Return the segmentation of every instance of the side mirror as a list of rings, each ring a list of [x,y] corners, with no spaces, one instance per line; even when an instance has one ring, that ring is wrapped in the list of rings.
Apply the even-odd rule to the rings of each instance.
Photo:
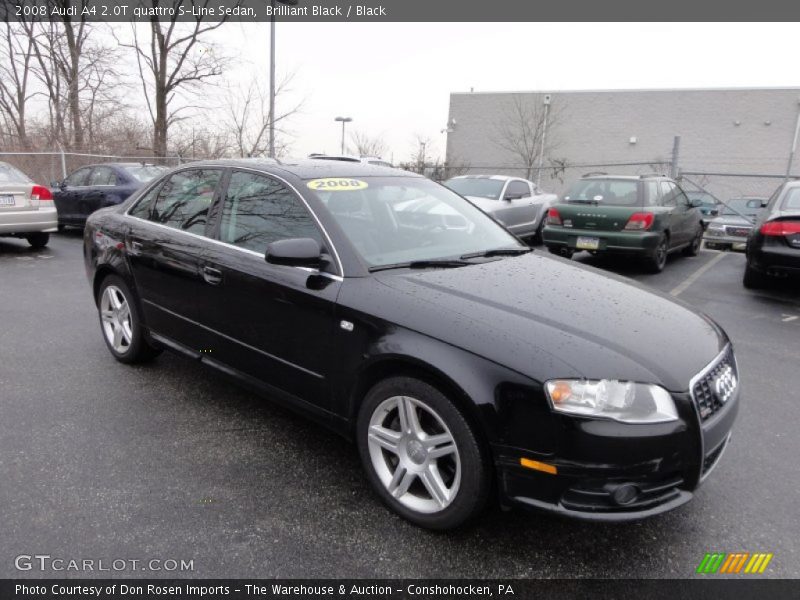
[[[712,216],[718,216],[719,214],[719,210],[717,209],[712,209],[709,211],[709,215]]]
[[[267,246],[265,257],[266,262],[273,264],[298,267],[319,268],[324,263],[319,242],[309,238],[291,238],[276,241],[271,243]]]
[[[768,201],[766,200],[762,200],[760,204],[761,208],[766,208],[768,203]]]
[[[691,199],[689,202],[689,206],[695,208],[699,208],[703,206],[703,202],[699,199]]]
[[[524,196],[521,194],[507,194],[504,196],[504,200],[509,201],[520,199]]]
[[[64,181],[60,181],[54,180],[49,183],[51,184],[50,185],[51,189],[61,189],[63,190],[66,186]]]

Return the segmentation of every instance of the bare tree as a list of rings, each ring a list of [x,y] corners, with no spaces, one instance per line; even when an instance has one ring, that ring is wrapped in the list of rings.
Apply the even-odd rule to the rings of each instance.
[[[513,94],[510,106],[496,127],[495,144],[513,155],[525,170],[527,180],[531,179],[540,159],[556,146],[553,133],[559,120],[558,112],[551,105],[548,109],[538,96]]]
[[[186,24],[177,22],[180,7],[184,6],[185,10],[198,9],[191,14],[202,14],[209,5],[211,0],[171,0],[170,5],[175,9],[170,21],[161,22],[155,15],[149,19],[149,40],[144,44],[136,24],[132,24],[133,43],[120,43],[123,47],[133,48],[135,54],[143,92],[153,125],[153,151],[156,156],[166,156],[169,128],[182,118],[178,113],[190,107],[186,105],[175,107],[176,96],[182,93],[196,94],[204,84],[221,75],[228,60],[219,54],[216,48],[205,40],[208,33],[218,28],[225,22],[225,18],[215,22],[205,22],[202,16],[195,17],[194,23]],[[163,10],[163,0],[141,0],[150,8]]]
[[[371,136],[363,132],[355,131],[351,135],[351,143],[355,154],[359,156],[369,156],[382,158],[389,148],[381,136]]]
[[[269,151],[269,131],[270,103],[269,94],[254,81],[243,95],[241,89],[229,89],[225,103],[227,110],[224,125],[233,132],[235,153],[241,157],[261,156]],[[290,132],[285,128],[285,122],[302,109],[303,101],[299,101],[275,114],[276,156],[283,156],[288,149]],[[283,98],[290,90],[289,86],[294,76],[293,72],[279,82],[275,91],[276,107],[278,98]]]
[[[6,22],[2,43],[0,47],[0,111],[7,130],[14,130],[18,146],[22,149],[27,149],[29,145],[26,120],[26,110],[28,102],[33,95],[31,83],[32,74],[31,68],[34,55],[33,40],[22,27]]]

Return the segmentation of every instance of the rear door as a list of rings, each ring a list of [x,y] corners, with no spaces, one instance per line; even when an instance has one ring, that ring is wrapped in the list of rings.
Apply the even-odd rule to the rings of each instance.
[[[217,236],[221,243],[215,245],[204,258],[203,267],[217,278],[207,281],[200,298],[203,323],[215,333],[208,359],[225,364],[267,384],[277,387],[320,408],[329,408],[329,369],[336,351],[332,342],[335,320],[335,303],[342,280],[336,273],[322,273],[308,269],[269,264],[265,260],[266,245],[277,240],[291,238],[313,238],[327,251],[321,230],[302,199],[285,183],[261,173],[233,170],[219,213]]]
[[[92,169],[91,167],[84,167],[74,172],[65,179],[62,186],[53,190],[54,201],[60,222],[72,224],[80,221],[78,209],[78,202],[86,188]]]
[[[670,246],[675,247],[689,243],[692,239],[695,232],[695,225],[693,218],[695,211],[691,206],[688,198],[681,188],[671,181],[661,181],[662,195],[661,203],[668,211],[669,216],[668,220],[670,232]]]
[[[89,176],[86,187],[80,192],[76,204],[77,218],[83,221],[93,212],[102,207],[107,205],[107,199],[112,195],[117,182],[116,172],[113,168],[106,166],[96,166],[92,170]]]
[[[202,267],[213,243],[206,235],[209,213],[218,192],[223,173],[222,169],[194,168],[176,172],[142,198],[129,212],[130,226],[125,242],[128,258],[142,304],[146,324],[150,329],[170,342],[176,342],[198,355],[209,346],[210,334],[200,325],[202,296],[208,290]]]

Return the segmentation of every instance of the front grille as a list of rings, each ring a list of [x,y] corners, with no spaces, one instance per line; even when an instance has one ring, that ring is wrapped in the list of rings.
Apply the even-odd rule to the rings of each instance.
[[[731,236],[738,237],[747,237],[751,231],[751,227],[735,227],[728,226],[726,229],[727,234]]]
[[[739,385],[736,365],[731,347],[729,345],[726,350],[709,369],[704,372],[694,381],[691,392],[701,418],[704,421],[720,410],[730,399],[734,397]]]
[[[561,504],[567,509],[579,511],[596,511],[621,512],[645,509],[663,504],[681,495],[679,489],[684,480],[677,474],[671,474],[657,480],[639,481],[635,480],[610,483],[601,481],[584,481],[569,488],[561,498]],[[633,485],[636,489],[635,497],[628,503],[621,505],[615,502],[613,498],[614,487],[623,484]]]

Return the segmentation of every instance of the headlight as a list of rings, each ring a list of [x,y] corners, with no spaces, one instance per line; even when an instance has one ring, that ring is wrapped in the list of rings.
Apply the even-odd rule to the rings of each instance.
[[[656,423],[678,420],[677,409],[669,393],[661,386],[611,380],[552,380],[545,383],[545,388],[549,399],[554,410],[565,413],[593,417],[603,417],[626,423]]]

